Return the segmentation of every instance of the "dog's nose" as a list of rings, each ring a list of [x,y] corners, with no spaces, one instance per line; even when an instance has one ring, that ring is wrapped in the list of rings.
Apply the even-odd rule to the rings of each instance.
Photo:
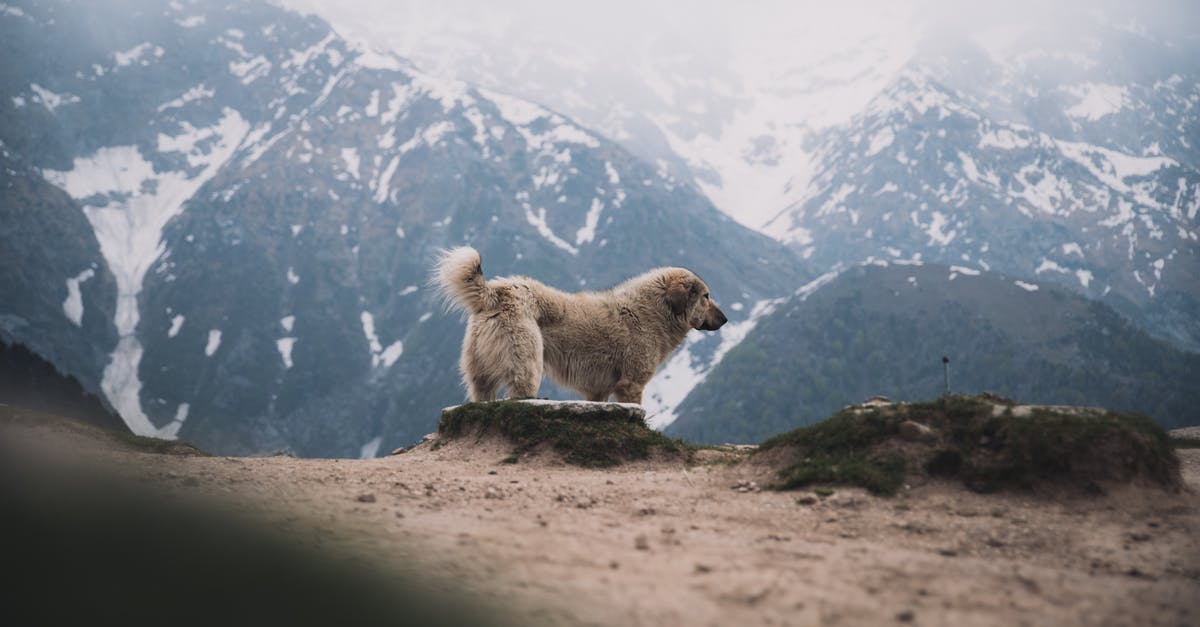
[[[704,324],[700,328],[700,330],[713,331],[717,330],[727,322],[727,318],[719,308],[711,304],[707,313]]]

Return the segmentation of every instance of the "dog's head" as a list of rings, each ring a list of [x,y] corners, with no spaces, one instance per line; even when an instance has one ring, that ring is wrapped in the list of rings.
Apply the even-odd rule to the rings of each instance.
[[[727,318],[711,298],[708,286],[698,277],[687,271],[681,271],[668,278],[666,289],[666,301],[674,315],[682,317],[687,320],[690,327],[700,330],[715,331],[727,322]]]

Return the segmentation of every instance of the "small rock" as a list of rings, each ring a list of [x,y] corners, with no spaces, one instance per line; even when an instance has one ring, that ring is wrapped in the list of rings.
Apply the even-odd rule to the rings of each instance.
[[[905,610],[896,614],[896,620],[900,622],[911,622],[914,620],[915,616],[914,612],[910,610]]]
[[[652,507],[645,507],[638,510],[638,515],[643,516],[651,516],[657,514],[656,510]]]
[[[740,493],[759,492],[762,490],[755,481],[743,481],[735,483],[735,484],[730,488]]]
[[[398,518],[404,518],[405,516],[404,512],[399,511],[395,511],[395,517]]]
[[[358,502],[367,503],[376,503],[376,496],[372,493],[366,493],[357,496],[356,499]]]
[[[951,549],[941,549],[937,552],[942,556],[947,557],[954,557],[958,555],[958,551]]]
[[[503,494],[500,491],[493,487],[488,487],[485,492],[485,498],[492,499],[499,499],[503,498]]]
[[[1124,573],[1129,577],[1145,579],[1152,580],[1157,580],[1157,578],[1147,573],[1146,573],[1135,567],[1131,567]]]
[[[909,441],[918,442],[928,442],[936,439],[937,435],[935,431],[929,427],[920,423],[910,420],[906,420],[899,425],[899,433],[902,438]]]
[[[498,473],[498,471],[494,470],[489,470],[487,474],[490,475],[497,475]]]
[[[634,545],[637,550],[642,550],[644,551],[649,550],[650,546],[647,536],[643,534],[639,534],[635,539]]]
[[[1146,542],[1151,539],[1151,535],[1147,533],[1140,533],[1136,532],[1134,533],[1130,533],[1128,536],[1131,541],[1138,542]]]
[[[698,574],[704,574],[712,572],[714,569],[710,566],[705,564],[697,563],[694,567],[694,572]]]
[[[796,503],[800,505],[812,505],[817,503],[818,499],[813,496],[806,496],[795,498]]]
[[[391,452],[390,455],[394,456],[395,455],[399,455],[404,453],[408,450],[404,447],[398,447]]]

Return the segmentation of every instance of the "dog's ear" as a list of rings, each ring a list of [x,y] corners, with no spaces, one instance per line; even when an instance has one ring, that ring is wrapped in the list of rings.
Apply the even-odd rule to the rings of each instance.
[[[666,300],[671,309],[672,313],[676,315],[682,315],[686,310],[695,284],[694,280],[684,277],[676,277],[671,279],[667,286],[666,295]]]

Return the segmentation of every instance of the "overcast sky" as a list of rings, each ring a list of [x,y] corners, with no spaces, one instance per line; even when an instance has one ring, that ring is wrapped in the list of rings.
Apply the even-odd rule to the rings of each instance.
[[[790,40],[798,49],[816,47],[831,51],[871,33],[915,33],[936,27],[952,31],[1001,27],[1068,29],[1084,21],[1080,17],[1103,11],[1112,22],[1138,24],[1179,36],[1194,34],[1200,21],[1200,2],[1193,0],[1163,0],[1130,2],[1119,0],[1018,0],[1006,2],[965,2],[957,0],[874,0],[798,1],[762,0],[754,2],[703,0],[609,0],[603,3],[556,0],[507,0],[500,2],[473,0],[336,0],[278,0],[281,4],[323,16],[350,37],[369,40],[405,50],[449,32],[480,32],[572,42],[581,49],[602,52],[652,37],[668,43],[668,47],[702,51],[709,46],[748,42],[761,38]]]

